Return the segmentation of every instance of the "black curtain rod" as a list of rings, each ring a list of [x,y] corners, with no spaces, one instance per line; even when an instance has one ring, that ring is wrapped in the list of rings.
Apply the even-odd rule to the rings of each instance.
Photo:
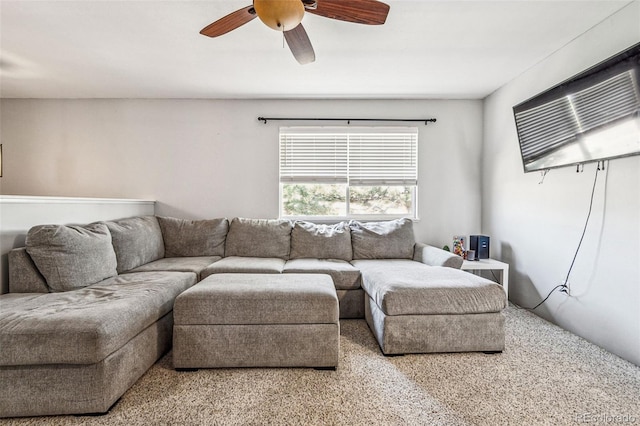
[[[290,118],[258,117],[258,120],[263,122],[265,125],[269,121],[346,121],[349,125],[352,121],[373,122],[422,122],[426,125],[430,122],[435,124],[436,120],[435,118],[421,119],[395,119],[391,118],[387,119],[356,118]]]

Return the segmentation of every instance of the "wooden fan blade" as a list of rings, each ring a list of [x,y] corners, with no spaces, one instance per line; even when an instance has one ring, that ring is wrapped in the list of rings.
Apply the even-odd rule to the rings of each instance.
[[[284,32],[284,36],[289,47],[297,61],[302,65],[316,61],[315,60],[315,53],[307,34],[302,24],[300,24],[292,30]]]
[[[252,5],[251,5],[227,15],[204,28],[200,32],[200,34],[211,37],[216,37],[227,33],[245,24],[254,19],[257,15]]]
[[[371,25],[380,25],[385,23],[390,7],[390,6],[382,2],[375,0],[316,0],[316,8],[310,7],[306,8],[306,11],[313,14],[338,20]]]

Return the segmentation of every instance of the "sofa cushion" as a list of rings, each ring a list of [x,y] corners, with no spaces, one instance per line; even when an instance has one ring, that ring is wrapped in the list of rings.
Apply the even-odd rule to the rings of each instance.
[[[413,230],[413,224],[411,220],[404,218],[390,221],[372,222],[367,222],[351,221],[350,224],[353,249],[353,259],[413,259],[415,240]]]
[[[302,273],[325,274],[330,275],[337,290],[344,290],[357,289],[361,287],[360,275],[360,271],[348,262],[342,260],[330,259],[294,259],[286,262],[283,269],[282,273]]]
[[[312,324],[337,324],[339,319],[339,309],[336,291],[329,276],[315,274],[283,275],[261,274],[216,274],[205,279],[177,297],[175,304],[174,321],[175,325],[239,325],[254,324],[258,325],[273,324],[287,325]],[[296,329],[289,331],[292,335],[296,334]]]
[[[157,220],[155,216],[145,216],[141,217],[134,217],[115,221],[105,222],[112,236],[112,243],[116,254],[117,262],[117,270],[119,274],[130,270],[147,263],[164,257],[165,252],[162,233]]]
[[[199,257],[182,257],[162,258],[144,265],[127,272],[132,273],[140,272],[161,271],[192,272],[198,276],[198,281],[202,279],[201,272],[208,266],[221,259],[221,256],[201,256]]]
[[[342,222],[332,225],[321,224],[299,221],[294,224],[291,235],[291,248],[290,259],[306,258],[327,259],[338,259],[348,261],[352,260],[352,251],[350,231],[348,224]]]
[[[362,272],[362,287],[369,296],[386,315],[436,315],[490,313],[499,312],[505,308],[506,300],[503,288],[498,284],[470,273],[452,268],[428,266],[411,260],[355,260],[351,263]]]
[[[291,223],[287,220],[269,219],[256,219],[234,218],[230,224],[225,246],[225,256],[259,257],[266,258],[275,258],[288,259],[290,250]]]
[[[148,272],[120,275],[74,292],[38,294],[7,294],[0,296],[0,366],[54,364],[92,364],[100,361],[123,346],[142,331],[172,310],[175,297],[197,282],[195,274],[176,272]]]
[[[34,264],[32,259],[27,252],[25,246],[11,250],[8,254],[9,284],[9,292],[14,293],[48,293],[50,290],[45,279]]]
[[[106,225],[101,223],[97,223],[84,226],[38,225],[29,230],[26,239],[26,249],[36,266],[47,282],[47,284],[52,291],[68,291],[96,283],[117,274],[117,263],[110,232]]]
[[[246,257],[231,256],[222,259],[206,267],[200,274],[203,279],[209,275],[221,273],[246,273],[269,274],[278,274],[282,273],[285,264],[285,260],[278,258],[268,258]]]
[[[224,256],[225,242],[229,226],[228,220],[224,218],[205,220],[191,220],[166,217],[157,217],[161,229],[164,240],[165,252],[165,257]]]

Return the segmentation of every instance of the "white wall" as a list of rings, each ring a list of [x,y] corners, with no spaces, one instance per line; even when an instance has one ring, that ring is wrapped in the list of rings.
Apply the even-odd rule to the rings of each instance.
[[[510,296],[512,301],[522,306],[533,307],[555,286],[563,282],[578,244],[586,218],[596,168],[595,164],[585,165],[583,174],[570,167],[551,171],[540,185],[541,174],[523,172],[512,111],[513,106],[640,41],[640,4],[636,1],[569,44],[487,98],[484,105],[482,230],[492,236],[492,252],[511,264]],[[590,224],[570,278],[571,296],[555,292],[536,313],[640,366],[640,156],[610,161],[607,170],[599,174]]]
[[[419,240],[440,246],[451,243],[453,234],[477,234],[480,230],[480,151],[482,143],[482,101],[346,100],[79,100],[19,100],[3,99],[2,103],[1,130],[5,166],[0,191],[5,194],[136,198],[157,199],[156,214],[190,218],[231,217],[237,216],[269,218],[278,216],[278,127],[292,122],[258,122],[257,116],[309,117],[404,118],[437,118],[436,124],[411,123],[419,128],[419,213],[422,220],[414,226]]]

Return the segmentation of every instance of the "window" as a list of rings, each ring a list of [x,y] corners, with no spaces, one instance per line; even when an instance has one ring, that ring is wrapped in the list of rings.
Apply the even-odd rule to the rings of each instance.
[[[416,205],[417,171],[417,128],[384,128],[342,127],[338,128],[314,127],[288,127],[280,129],[280,217],[330,218],[370,218],[417,217]]]

